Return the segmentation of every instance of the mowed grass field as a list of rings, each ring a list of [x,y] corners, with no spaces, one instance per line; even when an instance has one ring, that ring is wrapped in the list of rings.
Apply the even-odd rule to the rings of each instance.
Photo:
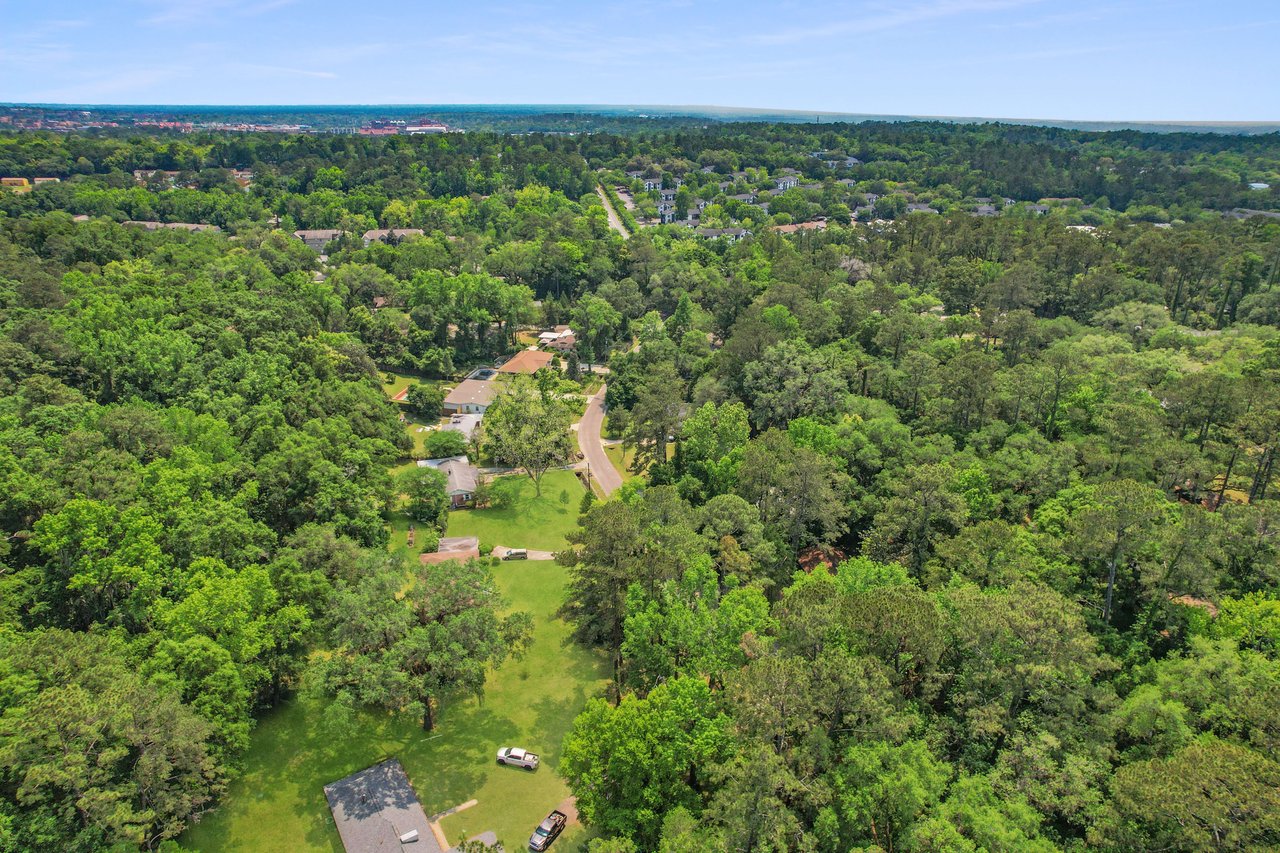
[[[478,536],[482,547],[498,545],[539,550],[555,551],[566,547],[566,535],[576,527],[580,505],[585,491],[572,470],[552,470],[543,476],[541,497],[537,497],[533,482],[525,475],[509,475],[495,479],[495,488],[505,491],[508,497],[502,506],[450,511],[447,536]]]
[[[608,675],[604,658],[569,641],[570,627],[554,616],[562,601],[566,570],[550,561],[504,562],[495,571],[498,584],[513,608],[529,611],[534,617],[534,642],[523,660],[509,660],[490,674],[483,701],[458,696],[444,702],[435,732],[423,733],[418,720],[365,710],[348,721],[326,720],[327,700],[299,697],[267,715],[254,732],[242,776],[231,785],[221,805],[180,838],[186,848],[204,853],[278,853],[340,853],[342,847],[323,794],[323,785],[391,756],[400,759],[429,816],[475,798],[479,804],[441,821],[451,845],[486,830],[494,830],[508,851],[520,851],[540,818],[570,795],[556,771],[561,743],[575,716],[589,698],[603,695]],[[534,773],[497,765],[493,754],[503,745],[523,746],[542,755],[543,766]],[[555,844],[562,853],[580,850],[588,836],[586,829],[573,826]]]

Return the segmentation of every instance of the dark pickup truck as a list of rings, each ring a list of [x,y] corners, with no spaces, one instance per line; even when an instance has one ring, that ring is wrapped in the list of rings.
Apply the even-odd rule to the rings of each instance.
[[[530,851],[545,851],[563,830],[567,822],[567,816],[559,810],[554,810],[538,825],[527,844]]]

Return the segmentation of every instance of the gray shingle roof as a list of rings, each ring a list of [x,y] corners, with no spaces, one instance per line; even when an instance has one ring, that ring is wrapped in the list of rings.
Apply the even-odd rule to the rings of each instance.
[[[461,493],[474,493],[478,479],[478,470],[470,464],[468,457],[464,455],[439,459],[423,460],[419,462],[419,466],[433,468],[446,474],[447,480],[447,490],[448,494]]]
[[[347,853],[403,853],[409,849],[417,853],[443,853],[429,825],[424,811],[399,761],[390,759],[325,786],[324,791]],[[418,841],[402,845],[399,836],[417,829]]]
[[[496,394],[496,390],[492,382],[471,379],[467,379],[458,384],[446,397],[444,403],[451,405],[457,405],[472,404],[487,405],[492,402]]]

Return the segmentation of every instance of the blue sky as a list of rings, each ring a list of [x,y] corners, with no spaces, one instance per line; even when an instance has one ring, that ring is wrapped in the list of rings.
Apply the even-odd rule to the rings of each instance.
[[[656,2],[556,2],[283,0],[0,0],[6,35],[0,42],[0,101],[131,104],[516,103],[693,104],[897,114],[1117,120],[1280,120],[1280,1],[1268,0],[854,0],[847,2],[660,0]]]

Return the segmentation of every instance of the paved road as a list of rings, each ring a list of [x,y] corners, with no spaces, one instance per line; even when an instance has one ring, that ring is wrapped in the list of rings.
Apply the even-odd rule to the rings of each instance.
[[[577,430],[579,447],[589,465],[591,474],[599,484],[606,497],[622,486],[622,478],[606,454],[601,439],[601,431],[604,414],[603,402],[607,388],[603,386],[589,401],[588,406]]]
[[[628,239],[630,234],[626,229],[611,203],[608,197],[601,186],[597,184],[596,191],[606,211],[609,224],[611,228],[619,233],[624,239]]]

